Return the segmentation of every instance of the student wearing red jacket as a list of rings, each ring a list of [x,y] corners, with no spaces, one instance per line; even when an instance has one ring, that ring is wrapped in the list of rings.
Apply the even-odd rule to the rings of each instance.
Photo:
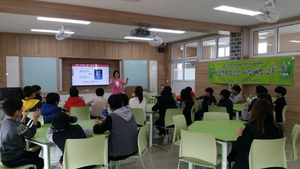
[[[82,97],[79,96],[79,91],[76,89],[72,90],[71,89],[69,93],[70,95],[70,96],[64,105],[64,108],[68,110],[68,112],[71,108],[72,107],[77,107],[86,106],[85,102]]]

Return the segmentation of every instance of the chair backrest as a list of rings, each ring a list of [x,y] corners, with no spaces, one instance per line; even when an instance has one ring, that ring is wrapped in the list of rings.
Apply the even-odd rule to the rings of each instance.
[[[139,132],[138,135],[137,141],[138,145],[138,153],[140,156],[144,154],[143,153],[147,147],[148,144],[147,139],[146,132],[149,127],[149,122],[145,122],[147,123],[142,127],[141,127]]]
[[[142,108],[131,108],[131,110],[135,118],[136,122],[137,125],[144,126],[145,116],[145,114]]]
[[[271,97],[271,98],[273,104],[277,99],[276,97]]]
[[[190,132],[183,130],[181,130],[181,138],[179,152],[179,158],[183,157],[187,157],[199,159],[203,160],[212,165],[216,165],[217,163],[217,151],[215,138],[213,134],[208,134],[200,133]]]
[[[296,146],[298,137],[300,132],[300,126],[299,124],[295,124],[292,130],[291,134],[292,144],[293,157],[294,159],[292,160],[298,160],[298,151]]]
[[[157,93],[147,93],[145,99],[146,97],[146,104],[151,103],[150,101],[152,100],[149,98],[157,96]]]
[[[169,126],[174,125],[174,122],[172,117],[176,115],[180,115],[183,114],[183,108],[168,108],[170,109],[166,109],[165,120],[165,127]]]
[[[64,103],[61,103],[56,106],[63,108],[64,107]]]
[[[89,106],[84,106],[80,107],[71,107],[70,111],[70,115],[72,116],[76,116],[78,119],[79,120],[89,120],[90,118],[89,110]]]
[[[282,122],[285,123],[286,119],[286,113],[287,109],[289,106],[290,105],[285,105],[282,111]]]
[[[187,128],[186,120],[185,119],[184,115],[177,115],[172,117],[174,122],[174,128],[173,139],[173,143],[176,142],[176,138],[181,136],[181,130],[186,130]]]
[[[91,165],[104,165],[106,166],[108,162],[107,156],[108,156],[106,149],[106,144],[105,135],[98,135],[100,136],[89,137],[91,138],[73,139],[67,139],[65,145],[64,155],[63,160],[64,161],[63,168],[65,169],[78,168]]]
[[[228,113],[220,112],[206,112],[205,114],[204,112],[203,119],[204,121],[209,120],[230,120],[229,115]]]
[[[191,109],[191,121],[194,122],[195,120],[195,114],[194,114],[196,111],[196,105],[194,104]]]
[[[279,138],[281,139],[277,139],[265,140],[267,139],[262,140],[258,139],[254,139],[251,146],[249,156],[249,169],[256,169],[274,167],[280,167],[287,168],[286,157],[285,148],[285,144],[286,138]]]
[[[195,107],[197,107],[196,111],[198,111],[203,109],[203,105],[201,101],[202,100],[196,100],[195,104],[197,104],[197,106]]]
[[[39,118],[38,119],[38,120],[41,124],[42,125],[45,123],[44,120],[43,116],[41,114]],[[34,112],[29,112],[27,116],[29,118],[33,119],[33,116]]]
[[[214,106],[209,105],[208,107],[208,111],[211,112],[222,112],[227,113],[227,111],[226,107]]]

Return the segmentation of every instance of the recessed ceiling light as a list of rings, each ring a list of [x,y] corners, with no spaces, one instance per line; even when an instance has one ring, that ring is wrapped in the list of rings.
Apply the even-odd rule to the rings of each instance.
[[[51,33],[59,33],[59,30],[53,30],[39,29],[31,29],[32,32],[36,32]],[[75,32],[64,31],[64,33],[69,34],[74,34]]]
[[[228,6],[223,5],[219,6],[218,6],[212,9],[216,10],[228,12],[240,14],[253,16],[255,15],[255,11],[253,11],[245,9]]]
[[[126,36],[125,38],[124,36],[124,39],[128,39],[137,40],[143,40],[148,41],[153,40],[153,38],[149,38],[137,37],[130,36]]]
[[[267,37],[259,37],[259,39],[267,39]]]
[[[186,31],[177,30],[163,29],[155,28],[151,28],[147,30],[150,30],[148,31],[161,32],[167,33],[182,34],[186,32]]]
[[[91,23],[90,21],[76,20],[68,19],[58,18],[42,17],[38,17],[37,20],[48,21],[59,22],[72,23],[79,24],[83,24],[87,25]]]
[[[300,40],[291,40],[288,42],[299,43],[300,43]]]
[[[225,45],[229,43],[227,43],[218,43],[218,45]],[[209,45],[215,45],[215,43],[206,43]]]

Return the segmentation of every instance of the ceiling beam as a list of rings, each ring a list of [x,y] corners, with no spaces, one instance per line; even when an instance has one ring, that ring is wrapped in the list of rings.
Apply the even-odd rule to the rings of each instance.
[[[53,3],[31,0],[1,0],[0,7],[0,12],[7,13],[30,15],[62,18],[84,20],[95,22],[100,22],[116,24],[136,26],[148,26],[160,28],[181,30],[190,31],[209,33],[225,34],[229,34],[229,32],[234,32],[236,33],[241,32],[241,27],[232,25],[214,23],[191,20],[172,18],[150,15],[141,14],[119,11],[97,8],[80,6],[64,4]]]

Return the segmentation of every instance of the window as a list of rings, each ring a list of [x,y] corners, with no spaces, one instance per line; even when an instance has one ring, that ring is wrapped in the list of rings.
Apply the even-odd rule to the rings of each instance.
[[[218,38],[218,58],[225,57],[229,57],[230,55],[230,47],[229,49],[230,38],[228,37],[221,37],[223,38]]]
[[[195,80],[195,61],[191,61],[193,62],[185,62],[184,73],[184,79],[187,80]]]
[[[197,57],[197,48],[198,44],[197,42],[193,42],[191,43],[185,44],[185,48],[186,54],[185,52],[185,57]]]
[[[274,45],[275,43],[275,29],[268,29],[266,30],[262,30],[253,32],[253,53],[254,55],[263,54],[270,54],[275,53]]]
[[[216,51],[215,53],[216,47],[216,39],[211,39],[213,40],[204,40],[202,43],[202,48],[203,46],[202,52],[202,56],[203,60],[207,60],[216,58]]]
[[[173,79],[176,80],[182,80],[183,78],[183,64],[181,63],[173,63],[173,71],[174,69],[173,74]]]
[[[293,25],[283,26],[279,27],[278,31],[279,31],[278,35],[279,37],[278,52],[291,52],[300,51],[300,24],[295,24]]]
[[[176,59],[183,58],[184,56],[184,46],[182,45],[175,45],[173,48],[173,58]]]

